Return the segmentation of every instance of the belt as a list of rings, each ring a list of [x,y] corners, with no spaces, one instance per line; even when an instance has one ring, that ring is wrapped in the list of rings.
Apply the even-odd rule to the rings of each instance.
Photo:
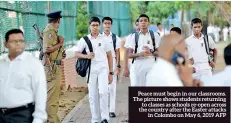
[[[57,65],[61,65],[62,63],[62,61],[60,60],[53,60],[52,62]]]
[[[0,114],[2,112],[4,114],[8,113],[15,112],[26,109],[29,107],[33,107],[34,105],[34,103],[29,103],[31,104],[27,104],[19,107],[13,108],[0,108]]]

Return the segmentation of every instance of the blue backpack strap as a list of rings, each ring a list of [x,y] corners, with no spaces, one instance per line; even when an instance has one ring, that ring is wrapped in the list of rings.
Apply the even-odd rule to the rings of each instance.
[[[209,48],[208,35],[204,35],[204,41],[207,54],[209,55]]]
[[[116,36],[113,32],[112,34],[113,46],[116,53]]]
[[[156,51],[155,36],[154,33],[152,30],[149,30],[150,34],[153,44],[153,50]],[[155,60],[156,62],[156,58],[155,56]]]
[[[135,52],[133,53],[137,53],[138,43],[139,37],[139,33],[137,31],[135,34]],[[135,58],[133,58],[132,63],[134,63]]]
[[[152,41],[153,45],[154,51],[156,50],[155,43],[155,39],[154,32],[151,30],[149,30]]]

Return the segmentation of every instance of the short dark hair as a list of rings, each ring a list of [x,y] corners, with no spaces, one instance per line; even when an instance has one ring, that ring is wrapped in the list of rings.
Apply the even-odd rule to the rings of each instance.
[[[174,31],[181,35],[181,29],[178,27],[175,27],[171,28],[170,32],[173,31]]]
[[[60,21],[60,18],[49,18],[48,21],[48,23],[57,23],[59,19]]]
[[[191,24],[192,27],[194,25],[192,24],[200,23],[202,26],[202,22],[201,19],[197,18],[193,18],[195,19],[192,19]]]
[[[227,46],[226,46],[224,50],[224,57],[226,65],[231,65],[231,44]]]
[[[97,17],[91,17],[89,20],[89,25],[93,22],[98,22],[100,25],[100,19]]]
[[[157,26],[161,25],[161,23],[157,23]]]
[[[24,35],[23,32],[19,29],[12,29],[8,31],[7,31],[5,35],[5,41],[7,42],[9,40],[9,36],[12,34],[16,34],[21,33],[23,35]]]
[[[111,24],[113,24],[113,22],[112,18],[108,17],[104,17],[102,20],[102,24],[105,20],[107,20],[111,21]]]
[[[141,17],[146,17],[148,20],[149,22],[149,17],[145,14],[141,14],[138,19],[138,22]]]

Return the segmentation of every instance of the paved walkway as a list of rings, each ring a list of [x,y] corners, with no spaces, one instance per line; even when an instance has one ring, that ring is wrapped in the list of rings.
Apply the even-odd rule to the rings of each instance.
[[[126,123],[128,120],[128,87],[130,83],[129,84],[129,79],[123,77],[117,85],[117,90],[116,107],[116,113],[117,117],[115,118],[110,119],[109,123]],[[72,110],[64,119],[62,122],[63,123],[91,123],[91,114],[88,99],[88,95],[86,95]]]

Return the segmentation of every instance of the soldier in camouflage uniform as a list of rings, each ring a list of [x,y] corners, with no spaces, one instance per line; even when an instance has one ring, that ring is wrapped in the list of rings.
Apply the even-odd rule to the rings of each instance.
[[[48,23],[46,27],[43,31],[42,33],[43,37],[43,52],[47,54],[48,58],[47,59],[43,57],[43,62],[45,63],[45,67],[47,80],[48,92],[47,107],[48,119],[48,123],[60,123],[60,121],[57,115],[59,103],[60,91],[60,87],[62,72],[61,65],[61,61],[63,57],[63,51],[64,51],[63,47],[64,39],[60,36],[57,34],[60,23],[60,18],[62,18],[61,13],[61,11],[57,11],[55,12],[51,12],[47,14],[48,19]]]

